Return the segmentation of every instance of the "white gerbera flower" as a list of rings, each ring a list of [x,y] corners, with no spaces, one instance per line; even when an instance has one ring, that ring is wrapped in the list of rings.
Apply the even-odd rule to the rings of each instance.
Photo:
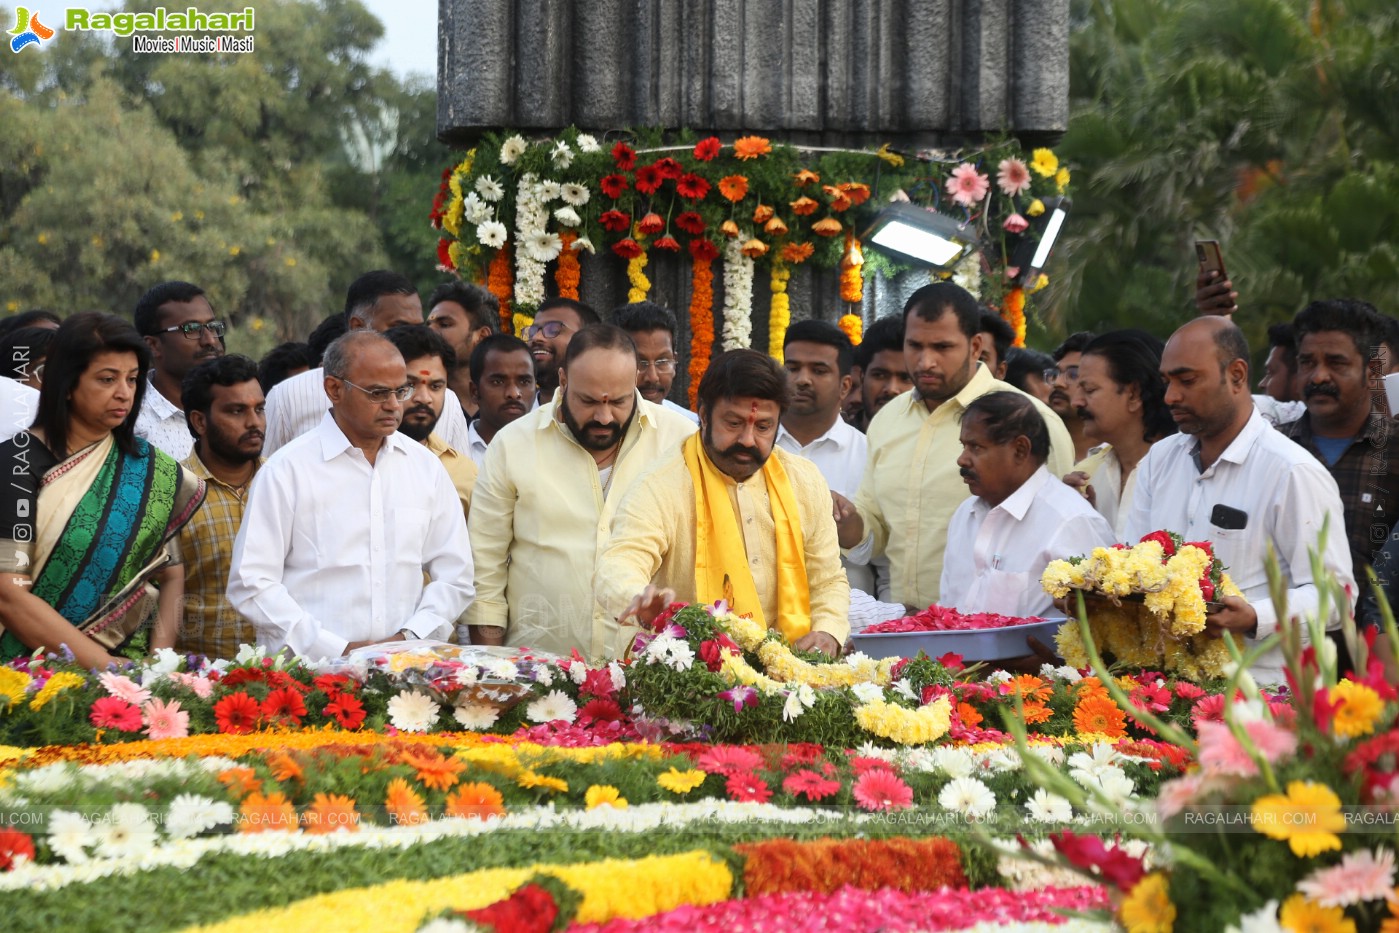
[[[983,818],[994,811],[997,799],[987,786],[978,779],[969,777],[961,777],[951,781],[939,792],[938,803],[946,809],[973,820]]]
[[[463,217],[469,224],[478,225],[494,217],[493,208],[473,191],[466,194],[463,200]]]
[[[596,250],[594,245],[589,237],[580,237],[571,242],[571,249],[576,252],[581,251],[585,251],[591,254],[595,254]]]
[[[561,192],[561,187],[558,182],[551,180],[546,180],[539,183],[536,190],[539,200],[546,202],[559,199]]]
[[[158,838],[157,828],[145,806],[134,803],[117,803],[112,808],[105,821],[93,825],[98,836],[97,855],[108,858],[127,858],[139,856],[156,845]]]
[[[933,749],[932,756],[937,768],[949,777],[955,779],[970,776],[975,769],[975,761],[970,752],[962,748],[949,746],[941,746]]]
[[[1041,787],[1024,805],[1031,819],[1039,822],[1061,824],[1070,821],[1073,815],[1072,807],[1068,800],[1050,792]]]
[[[491,678],[502,680],[514,680],[518,678],[519,674],[518,666],[513,662],[504,658],[489,658],[481,663],[483,672],[489,674]]]
[[[14,785],[18,790],[32,794],[46,794],[60,792],[70,785],[77,771],[73,764],[65,762],[57,762],[24,771],[15,772],[13,778]]]
[[[1232,925],[1226,929],[1226,933],[1286,933],[1278,920],[1279,902],[1276,898],[1267,902],[1255,912],[1242,915],[1238,925]]]
[[[556,142],[551,154],[551,159],[556,168],[563,169],[567,169],[572,163],[574,156],[573,152],[566,142],[560,140]]]
[[[523,137],[517,134],[506,139],[502,145],[499,157],[502,164],[512,165],[526,152],[527,145]]]
[[[495,709],[485,704],[473,703],[467,703],[455,706],[453,715],[455,719],[463,728],[474,731],[484,731],[492,727],[498,719],[498,715]]]
[[[231,823],[234,818],[234,811],[229,803],[191,794],[182,794],[172,800],[165,821],[165,829],[171,838],[190,838],[219,826]]]
[[[91,823],[80,814],[64,810],[56,810],[50,815],[48,823],[48,842],[51,850],[70,864],[76,864],[88,861],[89,857],[87,849],[98,840]]]
[[[587,153],[597,152],[601,148],[596,138],[590,134],[579,134],[576,141],[577,146],[580,152]]]
[[[477,228],[477,239],[484,246],[494,249],[504,246],[508,238],[508,231],[504,224],[493,220],[480,224]]]
[[[581,184],[569,182],[561,185],[560,196],[567,204],[576,207],[585,205],[590,200],[590,192],[588,188]]]
[[[571,724],[577,716],[577,705],[563,690],[554,690],[531,703],[526,709],[526,717],[532,722],[545,723],[561,720]]]
[[[884,691],[879,685],[868,681],[864,681],[852,685],[850,689],[861,705],[884,700]]]
[[[491,202],[499,201],[504,196],[504,188],[492,177],[487,175],[478,178],[475,184],[475,188],[482,198]]]
[[[562,225],[568,227],[577,227],[581,222],[581,218],[572,207],[566,206],[555,211],[554,215],[557,221]]]
[[[434,725],[440,713],[440,706],[429,696],[417,690],[398,694],[389,701],[387,708],[392,725],[399,730],[407,732],[429,732]]]
[[[556,259],[562,250],[562,241],[558,234],[545,231],[540,231],[531,234],[525,239],[524,247],[530,257],[536,261],[543,263]]]

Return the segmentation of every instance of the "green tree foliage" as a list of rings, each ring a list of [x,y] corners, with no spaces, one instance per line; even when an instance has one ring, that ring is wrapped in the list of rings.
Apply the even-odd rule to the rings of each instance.
[[[1361,297],[1392,313],[1399,309],[1399,62],[1392,53],[1399,40],[1399,9],[1389,0],[1074,0],[1071,63],[1073,112],[1059,155],[1075,164],[1076,201],[1047,307],[1054,327],[1068,331],[1136,325],[1167,333],[1193,312],[1194,238],[1219,238],[1240,299],[1240,321],[1257,347],[1267,324],[1290,316],[1315,297]]]
[[[451,158],[433,137],[434,89],[421,85],[404,87],[391,75],[368,64],[367,55],[382,35],[382,25],[356,0],[265,0],[256,4],[255,52],[248,54],[135,54],[129,38],[63,31],[45,47],[0,59],[0,113],[7,130],[0,142],[0,265],[8,310],[28,307],[129,309],[145,288],[161,279],[184,278],[200,283],[235,322],[260,321],[280,339],[301,338],[329,311],[340,307],[347,282],[364,270],[391,264],[426,285],[434,280],[433,236],[426,223],[439,165]],[[368,131],[378,146],[374,160],[354,158],[355,142]],[[198,7],[206,12],[243,10],[242,0],[207,0]],[[129,11],[154,9],[160,0],[136,0],[123,5]]]

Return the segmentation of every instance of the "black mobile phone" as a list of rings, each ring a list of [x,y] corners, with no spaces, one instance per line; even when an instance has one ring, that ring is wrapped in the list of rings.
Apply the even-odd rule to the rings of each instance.
[[[1196,240],[1195,247],[1201,271],[1208,272],[1215,271],[1219,273],[1219,277],[1221,281],[1228,278],[1227,272],[1224,265],[1220,245],[1217,240]]]
[[[1212,525],[1222,530],[1240,530],[1247,527],[1248,515],[1244,511],[1221,504],[1215,504],[1210,519]]]

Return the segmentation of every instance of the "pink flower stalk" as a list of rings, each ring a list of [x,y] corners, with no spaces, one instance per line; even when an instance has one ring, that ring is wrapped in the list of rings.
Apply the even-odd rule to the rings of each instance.
[[[152,699],[143,706],[143,719],[146,725],[146,731],[151,739],[183,738],[188,736],[189,713],[182,710],[177,700],[163,701],[159,699]]]
[[[980,174],[971,163],[964,163],[954,168],[946,184],[947,192],[957,204],[967,207],[972,207],[983,199],[989,190],[989,181],[987,176]]]
[[[1296,888],[1308,898],[1324,907],[1347,907],[1364,902],[1392,897],[1395,884],[1395,856],[1392,850],[1381,848],[1375,851],[1359,850],[1345,854],[1339,864],[1328,868],[1318,869],[1298,883]]]
[[[1013,158],[1007,158],[999,163],[998,168],[997,183],[1001,190],[1009,197],[1014,197],[1029,189],[1032,181],[1028,168],[1022,160]]]

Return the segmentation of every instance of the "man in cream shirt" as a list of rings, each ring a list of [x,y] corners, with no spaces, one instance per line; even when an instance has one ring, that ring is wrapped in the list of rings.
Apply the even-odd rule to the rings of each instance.
[[[490,442],[476,486],[469,522],[478,596],[468,615],[473,643],[530,647],[566,656],[575,649],[589,658],[611,657],[623,652],[617,622],[599,612],[592,587],[596,556],[608,537],[618,504],[637,480],[695,430],[689,420],[642,399],[637,390],[637,352],[628,334],[613,325],[593,324],[573,335],[564,354],[559,386],[552,400],[502,428]]]

